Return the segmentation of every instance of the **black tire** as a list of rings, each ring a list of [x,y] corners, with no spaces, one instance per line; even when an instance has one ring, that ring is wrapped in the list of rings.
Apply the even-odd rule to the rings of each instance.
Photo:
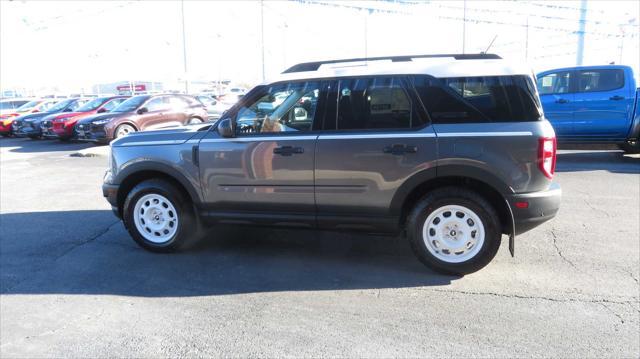
[[[174,185],[167,181],[160,179],[150,179],[139,183],[128,193],[123,206],[123,221],[126,228],[136,243],[145,249],[154,252],[159,252],[164,253],[187,249],[197,241],[199,232],[198,225],[190,199],[179,189]],[[174,235],[167,241],[161,244],[154,243],[146,239],[139,231],[135,224],[134,213],[135,207],[138,200],[148,194],[158,194],[169,200],[176,210],[176,214],[178,219],[177,229]]]
[[[38,135],[29,135],[28,137],[32,140],[40,140],[42,137]]]
[[[618,146],[626,153],[631,154],[636,154],[640,153],[640,141],[627,141],[623,143]]]
[[[460,187],[443,187],[430,192],[420,199],[409,214],[406,227],[408,239],[415,254],[421,262],[431,269],[446,274],[463,275],[475,272],[484,267],[495,257],[501,241],[501,228],[498,214],[489,202],[475,192]],[[422,230],[426,220],[432,212],[446,205],[464,206],[478,216],[484,226],[485,237],[482,246],[474,256],[465,261],[458,263],[451,263],[439,259],[430,252],[423,239]]]

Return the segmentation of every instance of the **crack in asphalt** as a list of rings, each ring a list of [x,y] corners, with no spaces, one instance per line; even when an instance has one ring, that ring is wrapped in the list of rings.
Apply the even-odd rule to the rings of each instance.
[[[625,322],[621,315],[620,315],[607,306],[605,303],[597,303],[599,304],[609,311],[611,313],[617,317],[620,320],[621,324],[624,324]]]
[[[594,206],[585,198],[584,200],[583,200],[585,204],[593,210],[598,212],[603,213],[607,216],[605,217],[611,218],[611,216],[608,212]]]
[[[558,254],[564,261],[568,263],[573,267],[577,269],[576,265],[574,263],[564,256],[557,243],[557,236],[555,232],[556,228],[551,228],[550,232],[552,236],[552,242]]]
[[[515,299],[540,300],[543,300],[560,303],[569,303],[574,302],[574,303],[597,304],[604,303],[613,304],[630,305],[637,304],[639,300],[627,300],[619,301],[607,299],[595,299],[589,300],[574,298],[567,298],[563,299],[559,298],[540,296],[523,295],[515,294],[508,294],[492,292],[480,292],[456,290],[436,289],[423,289],[425,290],[446,293],[462,294],[467,295],[490,296]]]
[[[120,220],[116,220],[116,221],[110,224],[102,230],[87,239],[74,244],[64,252],[56,257],[53,261],[57,261],[61,258],[65,256],[74,250],[82,246],[92,242],[94,241],[108,232],[112,227],[120,222]]]

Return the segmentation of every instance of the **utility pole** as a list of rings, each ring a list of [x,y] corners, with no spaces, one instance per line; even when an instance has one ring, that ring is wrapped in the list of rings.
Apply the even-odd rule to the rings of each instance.
[[[587,0],[582,0],[580,8],[580,15],[578,35],[577,52],[576,61],[576,65],[581,66],[583,63],[584,41],[587,9]]]
[[[464,55],[465,51],[466,31],[466,0],[464,0],[463,3],[463,20],[462,39],[462,52]]]
[[[525,45],[525,60],[528,61],[528,51],[529,33],[529,17],[527,14],[526,22],[526,26]]]
[[[265,56],[264,35],[264,5],[263,0],[261,0],[260,3],[260,28],[261,44],[262,66],[262,80],[264,83],[265,79]]]
[[[368,58],[368,20],[369,10],[367,9],[365,13],[364,22],[364,46],[365,58]]]
[[[188,94],[189,92],[189,83],[187,71],[187,64],[186,41],[185,27],[184,6],[184,0],[181,0],[181,12],[182,28],[183,50],[183,62],[184,66],[185,88],[185,93]]]

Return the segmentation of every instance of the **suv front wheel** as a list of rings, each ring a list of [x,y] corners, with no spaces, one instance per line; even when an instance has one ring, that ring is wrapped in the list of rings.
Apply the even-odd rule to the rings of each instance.
[[[447,187],[432,191],[422,198],[414,207],[408,218],[407,225],[408,238],[415,254],[426,266],[443,273],[462,275],[474,272],[484,267],[493,259],[500,245],[501,235],[499,217],[489,202],[474,192],[459,187]]]
[[[127,195],[123,208],[123,219],[125,226],[134,240],[145,249],[156,252],[170,252],[186,248],[196,240],[197,224],[190,201],[186,197],[180,190],[166,180],[153,179],[144,181],[135,186]]]

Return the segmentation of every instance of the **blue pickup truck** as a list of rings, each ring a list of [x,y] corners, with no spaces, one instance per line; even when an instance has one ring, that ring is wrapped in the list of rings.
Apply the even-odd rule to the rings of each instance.
[[[555,69],[542,72],[537,75],[537,85],[545,116],[553,125],[559,142],[588,143],[615,143],[628,153],[640,153],[640,103],[639,93],[632,69],[628,66],[612,65],[586,66]]]

